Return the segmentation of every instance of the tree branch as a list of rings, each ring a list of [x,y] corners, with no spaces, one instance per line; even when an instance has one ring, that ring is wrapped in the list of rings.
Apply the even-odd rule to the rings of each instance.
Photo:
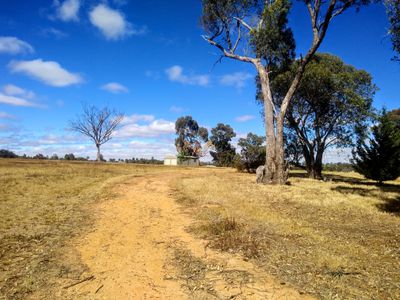
[[[254,28],[252,27],[244,21],[244,20],[237,17],[233,17],[233,19],[237,20],[239,22],[246,28],[250,31],[250,32],[254,30]]]
[[[210,45],[212,45],[216,47],[222,52],[224,56],[229,58],[245,62],[254,64],[255,65],[257,61],[257,59],[239,55],[232,53],[224,48],[222,45],[215,41],[204,35],[202,35],[202,38],[207,41]]]

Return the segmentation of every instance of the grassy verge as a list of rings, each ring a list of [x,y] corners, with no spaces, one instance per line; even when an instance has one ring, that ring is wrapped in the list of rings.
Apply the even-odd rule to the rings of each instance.
[[[400,299],[400,182],[392,182],[384,186],[379,187],[352,174],[330,176],[331,181],[321,182],[302,178],[301,174],[294,174],[289,186],[271,186],[255,185],[253,176],[226,170],[222,172],[212,172],[208,175],[194,178],[186,178],[176,183],[177,199],[197,217],[198,221],[191,230],[203,238],[209,239],[212,247],[225,251],[241,253],[246,259],[251,259],[270,273],[297,286],[303,290],[325,299]]]
[[[79,256],[67,247],[70,239],[86,230],[90,230],[93,219],[90,209],[90,204],[112,197],[111,188],[113,184],[131,176],[139,176],[154,172],[167,170],[161,166],[145,166],[114,164],[77,163],[19,160],[0,160],[0,299],[24,299],[28,297],[41,298],[53,298],[52,290],[60,279],[78,279],[85,270],[85,266],[79,263]]]

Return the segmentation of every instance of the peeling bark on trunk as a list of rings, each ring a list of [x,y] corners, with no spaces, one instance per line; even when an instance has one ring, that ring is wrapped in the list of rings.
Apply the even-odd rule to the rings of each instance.
[[[275,124],[274,109],[273,105],[272,96],[270,88],[269,76],[263,65],[260,63],[256,65],[257,69],[260,79],[261,89],[263,97],[264,103],[265,126],[266,138],[266,156],[265,175],[262,181],[263,183],[267,183],[276,182],[277,175],[276,172],[277,168],[276,161],[276,147]]]

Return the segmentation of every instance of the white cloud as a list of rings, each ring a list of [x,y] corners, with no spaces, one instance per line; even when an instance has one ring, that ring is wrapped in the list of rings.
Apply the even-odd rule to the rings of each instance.
[[[42,107],[42,106],[35,103],[19,97],[11,96],[6,95],[2,93],[0,93],[0,103],[5,104],[16,106],[31,107]]]
[[[78,74],[70,72],[60,66],[57,62],[51,61],[44,61],[41,59],[35,59],[37,60],[25,61],[12,61],[8,66],[13,73],[23,73],[33,78],[41,81],[48,85],[56,87],[63,87],[67,86],[81,83],[83,81],[82,77]]]
[[[135,114],[128,116],[124,116],[124,118],[121,123],[122,124],[127,124],[141,122],[139,121],[146,122],[151,122],[156,119],[155,118],[153,115],[141,115]]]
[[[254,76],[249,73],[239,72],[235,72],[237,73],[228,74],[221,77],[220,82],[223,85],[230,86],[234,86],[239,89],[243,88],[248,80],[254,77]]]
[[[33,53],[34,49],[30,44],[15,37],[0,37],[0,53],[14,54]]]
[[[158,137],[162,135],[170,134],[175,132],[175,123],[161,119],[155,119],[155,117],[151,115],[134,115],[123,118],[125,119],[122,122],[122,127],[116,132],[115,137],[125,138],[128,137]]]
[[[55,153],[61,158],[67,153],[73,153],[77,156],[85,157],[89,156],[95,159],[96,149],[93,143],[88,139],[84,139],[79,135],[58,132],[56,133],[37,134],[37,131],[30,134],[21,134],[17,132],[5,137],[0,135],[0,144],[6,145],[10,149],[21,155],[24,153],[31,156],[39,153],[50,156]],[[101,151],[105,158],[127,158],[138,157],[149,158],[154,157],[162,160],[166,154],[175,153],[174,139],[170,138],[142,138],[122,137],[114,136],[114,139],[102,146]],[[3,129],[10,132],[10,127]]]
[[[57,17],[61,20],[66,22],[71,21],[77,21],[79,20],[78,13],[79,15],[79,10],[81,5],[80,0],[65,0],[61,4],[59,0],[56,0],[54,3],[57,8]]]
[[[187,75],[183,73],[183,69],[180,65],[175,65],[165,70],[169,80],[174,82],[178,82],[184,84],[192,85],[207,86],[209,83],[209,76],[207,75]]]
[[[111,82],[102,86],[101,89],[108,91],[108,92],[116,94],[127,93],[129,92],[128,88],[124,86],[121,84],[115,82]]]
[[[113,158],[122,159],[135,157],[136,158],[149,158],[153,157],[157,159],[163,159],[168,154],[176,152],[175,147],[173,142],[134,140],[129,142],[117,143],[110,142],[103,145],[101,151],[105,159]],[[93,160],[96,156],[96,151],[95,146],[90,143],[85,144],[73,143],[54,143],[44,144],[30,143],[30,141],[15,141],[9,140],[10,143],[7,144],[7,140],[5,140],[7,147],[12,149],[17,153],[21,155],[24,153],[31,156],[41,153],[44,155],[50,156],[56,153],[59,157],[63,157],[67,153],[73,153],[77,157],[85,157],[90,156]],[[3,142],[0,137],[0,142]]]
[[[9,96],[19,96],[26,99],[31,99],[35,98],[35,93],[31,91],[27,90],[12,84],[8,84],[3,87],[3,89],[4,93]]]
[[[15,119],[15,116],[12,115],[5,112],[1,112],[0,110],[0,119]]]
[[[107,40],[116,40],[132,35],[141,35],[147,33],[147,28],[144,27],[140,29],[134,29],[132,25],[126,20],[124,15],[120,11],[112,9],[107,6],[103,4],[98,4],[89,14],[89,18],[91,23],[100,30]]]
[[[241,115],[243,116],[239,116],[235,118],[235,121],[240,122],[245,122],[255,119],[255,116],[253,115]]]

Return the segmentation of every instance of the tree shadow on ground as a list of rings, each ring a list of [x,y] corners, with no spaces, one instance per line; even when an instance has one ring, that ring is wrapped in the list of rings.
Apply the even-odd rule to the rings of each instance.
[[[395,199],[388,199],[384,202],[386,203],[378,204],[376,205],[379,210],[386,212],[391,213],[395,215],[400,217],[400,196],[399,196]]]
[[[400,184],[393,184],[385,183],[381,185],[378,184],[378,183],[361,178],[356,178],[349,176],[344,175],[346,173],[343,173],[343,175],[332,174],[323,174],[324,180],[324,181],[340,183],[345,183],[353,185],[374,186],[375,186],[381,189],[382,191],[387,192],[396,192],[400,193]],[[305,172],[298,172],[294,173],[290,173],[290,177],[293,178],[303,178],[307,179],[309,178]]]
[[[379,210],[385,212],[393,214],[400,217],[400,197],[399,186],[395,185],[374,185],[377,187],[375,188],[350,187],[346,186],[338,186],[331,188],[332,191],[336,191],[345,194],[357,194],[364,197],[373,197],[377,198],[383,202],[375,205]],[[380,193],[381,191],[386,192],[398,193],[399,194],[396,198],[390,197],[384,194]]]

